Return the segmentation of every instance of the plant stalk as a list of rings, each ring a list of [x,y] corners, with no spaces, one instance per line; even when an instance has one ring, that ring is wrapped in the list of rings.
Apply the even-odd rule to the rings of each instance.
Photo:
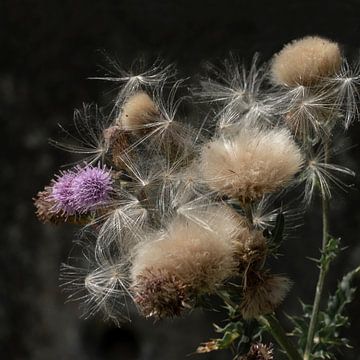
[[[267,327],[268,330],[272,335],[276,341],[281,347],[285,352],[289,360],[303,360],[293,344],[289,339],[285,331],[279,322],[273,314],[269,315],[261,316],[258,319],[260,323]]]
[[[318,318],[319,311],[325,280],[326,275],[328,271],[328,265],[321,263],[320,269],[313,306],[312,314],[311,316],[306,345],[304,353],[304,360],[309,360],[311,355]],[[326,194],[322,192],[322,253],[324,254],[327,244],[329,236],[328,237],[329,229],[329,200]],[[329,142],[325,142],[324,145],[325,158],[323,159],[326,165],[329,161],[330,151],[329,146]]]

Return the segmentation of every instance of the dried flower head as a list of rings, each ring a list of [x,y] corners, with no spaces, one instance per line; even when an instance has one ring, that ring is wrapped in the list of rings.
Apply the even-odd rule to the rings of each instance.
[[[261,198],[265,194],[277,191],[289,183],[294,176],[301,168],[303,161],[300,149],[294,141],[290,133],[285,129],[273,129],[243,128],[237,135],[230,139],[216,139],[205,145],[202,150],[200,158],[200,169],[203,179],[211,189],[234,198],[239,198],[242,202],[246,202]]]
[[[299,40],[295,40],[284,47],[274,58],[271,69],[272,77],[274,83],[280,85],[292,86],[303,85],[313,85],[321,81],[322,78],[335,74],[339,70],[342,61],[341,52],[338,44],[323,38],[316,36],[308,36]]]
[[[135,284],[133,285],[132,290],[134,294],[134,300],[143,315],[148,317],[163,318],[179,316],[186,308],[190,308],[190,301],[188,297],[188,287],[180,280],[175,275],[170,273],[165,270],[153,269],[149,268],[138,276]]]
[[[154,119],[159,116],[159,112],[155,104],[148,94],[144,92],[138,92],[128,98],[123,105],[122,110],[117,122],[123,129],[130,131],[137,131],[145,128],[150,126]]]
[[[155,239],[146,243],[138,248],[133,264],[132,273],[133,282],[137,283],[137,278],[149,269],[154,269],[165,270],[170,274],[174,275],[191,289],[192,293],[211,293],[226,279],[236,274],[237,264],[234,254],[234,246],[233,239],[229,236],[224,238],[220,237],[218,231],[213,231],[192,221],[184,220],[181,216],[172,222],[165,231],[155,235]]]
[[[269,273],[265,271],[261,273],[255,272],[250,272],[247,274],[246,283],[244,288],[243,297],[241,304],[241,313],[244,319],[250,319],[273,312],[281,303],[289,290],[291,283],[289,279],[283,276],[269,274]]]

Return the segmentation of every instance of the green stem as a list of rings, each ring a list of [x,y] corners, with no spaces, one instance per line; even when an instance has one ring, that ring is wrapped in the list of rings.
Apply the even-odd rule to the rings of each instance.
[[[272,315],[261,316],[258,318],[259,322],[265,326],[272,335],[276,341],[281,347],[285,352],[289,360],[302,360],[301,356],[296,349],[293,344],[289,339],[285,331],[275,316],[271,314]]]
[[[306,345],[304,353],[304,360],[309,360],[311,355],[318,318],[319,311],[326,275],[328,271],[328,263],[321,263],[319,275],[316,290],[308,333]],[[328,241],[329,225],[328,217],[329,213],[329,200],[326,194],[322,192],[322,253],[324,254]],[[330,154],[329,148],[329,144],[327,141],[324,145],[325,158],[323,162],[328,163]]]
[[[248,220],[250,226],[253,227],[253,220],[252,209],[251,204],[244,204],[243,207],[245,214],[245,215]]]

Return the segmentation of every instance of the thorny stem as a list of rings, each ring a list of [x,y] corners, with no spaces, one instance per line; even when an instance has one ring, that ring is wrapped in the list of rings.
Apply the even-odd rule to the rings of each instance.
[[[325,278],[328,271],[328,265],[321,263],[320,265],[320,269],[313,306],[310,323],[309,327],[306,345],[304,353],[304,360],[309,360],[310,358],[313,345],[316,328],[320,306],[323,289],[324,288]],[[322,193],[322,253],[326,252],[325,251],[329,236],[328,237],[329,227],[328,217],[329,213],[329,200],[325,193]],[[324,160],[325,164],[329,162],[330,152],[330,145],[328,141],[325,141],[324,146],[324,153],[325,157]]]
[[[270,315],[261,316],[258,318],[259,322],[265,326],[272,335],[277,342],[286,353],[287,357],[291,360],[302,360],[301,356],[296,349],[293,344],[289,339],[281,325],[274,315],[270,313]]]

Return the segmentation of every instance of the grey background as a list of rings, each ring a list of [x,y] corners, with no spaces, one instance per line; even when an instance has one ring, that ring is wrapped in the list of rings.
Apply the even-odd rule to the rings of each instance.
[[[0,354],[2,359],[66,360],[71,359],[185,359],[200,343],[212,336],[211,322],[223,316],[198,311],[183,319],[155,324],[134,316],[134,321],[120,329],[102,322],[101,318],[84,321],[80,319],[77,304],[64,304],[65,296],[58,287],[59,266],[68,256],[76,229],[70,226],[56,227],[42,225],[36,220],[31,199],[48,181],[61,164],[70,162],[70,156],[49,146],[46,139],[59,137],[58,124],[71,125],[73,107],[80,107],[83,102],[97,102],[104,105],[111,95],[103,83],[87,80],[87,76],[102,75],[97,65],[104,63],[101,49],[113,54],[126,65],[140,54],[160,54],[169,61],[176,61],[182,74],[191,76],[199,71],[202,61],[225,57],[230,50],[237,50],[245,60],[259,50],[265,60],[290,39],[310,34],[324,35],[345,44],[350,52],[360,48],[360,2],[356,0],[320,1],[197,1],[131,0],[106,1],[92,0],[36,1],[0,0],[0,145],[1,168],[0,317]],[[299,237],[287,242],[285,255],[275,264],[278,271],[287,272],[296,284],[286,302],[286,311],[299,311],[298,296],[310,303],[317,273],[315,267],[305,256],[317,256],[320,234],[316,223],[320,220],[316,211],[305,216],[305,227],[298,233]],[[359,185],[356,177],[356,187],[347,194],[334,195],[331,224],[333,234],[342,236],[344,246],[348,246],[336,262],[330,274],[327,291],[333,290],[339,275],[360,263],[359,218]],[[359,296],[349,308],[353,326],[345,331],[355,348],[340,355],[338,359],[359,359],[360,301]],[[348,165],[359,171],[359,147],[353,147],[341,158]],[[360,124],[355,124],[348,133],[351,143],[360,143]],[[216,353],[201,359],[231,359],[229,354]]]

